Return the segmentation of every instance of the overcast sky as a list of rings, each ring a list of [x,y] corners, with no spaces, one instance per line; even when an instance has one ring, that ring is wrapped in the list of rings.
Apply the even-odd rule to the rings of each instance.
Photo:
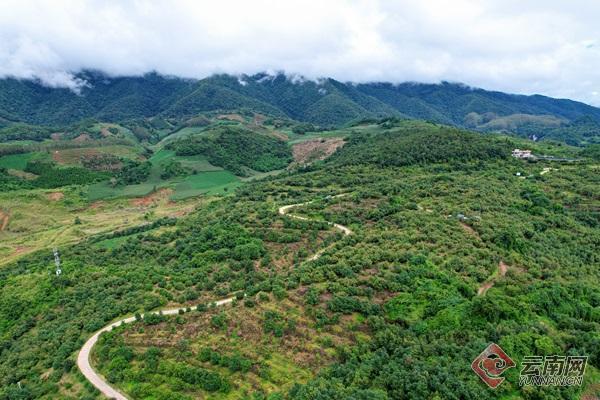
[[[49,1],[3,0],[0,10],[0,76],[36,77],[53,86],[76,86],[72,73],[85,68],[99,69],[114,75],[136,75],[153,70],[165,74],[199,78],[219,72],[236,74],[278,70],[304,75],[310,78],[326,76],[345,81],[437,82],[444,80],[463,82],[473,86],[525,94],[539,93],[556,97],[565,97],[600,105],[600,2],[591,0],[450,0],[346,1],[342,0],[212,1],[111,1],[53,0]]]

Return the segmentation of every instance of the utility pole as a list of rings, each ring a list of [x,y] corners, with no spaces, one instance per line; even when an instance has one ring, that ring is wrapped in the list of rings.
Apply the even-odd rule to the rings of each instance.
[[[54,248],[53,251],[55,260],[56,272],[56,276],[60,276],[62,272],[61,267],[60,269],[61,262],[59,256],[59,254],[57,248]]]

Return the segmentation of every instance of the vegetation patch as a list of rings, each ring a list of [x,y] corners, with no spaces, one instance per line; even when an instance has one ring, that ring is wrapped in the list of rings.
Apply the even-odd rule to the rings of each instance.
[[[383,166],[398,166],[420,164],[450,162],[459,162],[505,158],[510,157],[511,143],[496,141],[477,134],[445,127],[431,126],[417,123],[415,128],[412,123],[400,124],[400,129],[391,130],[385,133],[356,135],[352,136],[344,147],[330,161],[339,165],[350,165],[360,163],[365,163]]]
[[[291,151],[285,142],[267,135],[263,135],[243,129],[227,127],[215,130],[210,137],[192,137],[171,143],[167,147],[175,151],[177,155],[205,155],[211,164],[222,167],[239,176],[249,175],[247,169],[263,172],[285,168],[292,160]]]
[[[103,180],[110,176],[106,173],[93,171],[84,168],[74,167],[67,167],[61,168],[57,167],[52,163],[40,161],[29,161],[25,167],[25,171],[39,176],[30,182],[35,186],[41,188],[55,188],[68,185],[83,185]]]
[[[174,188],[175,193],[171,196],[175,200],[183,199],[202,194],[225,194],[231,191],[232,192],[240,184],[240,180],[234,175],[227,171],[215,171],[213,172],[203,172],[186,177],[182,182],[177,184]]]
[[[39,155],[33,152],[29,153],[17,154],[8,155],[0,157],[0,168],[8,169],[21,170],[25,170],[27,163]]]

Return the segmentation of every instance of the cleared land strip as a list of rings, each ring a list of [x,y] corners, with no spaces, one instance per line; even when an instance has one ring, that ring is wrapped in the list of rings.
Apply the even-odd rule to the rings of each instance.
[[[502,261],[500,261],[498,267],[498,275],[493,277],[489,280],[480,286],[478,290],[478,296],[480,296],[485,295],[488,290],[493,287],[494,283],[499,279],[500,279],[505,276],[508,270],[508,265],[506,264]]]

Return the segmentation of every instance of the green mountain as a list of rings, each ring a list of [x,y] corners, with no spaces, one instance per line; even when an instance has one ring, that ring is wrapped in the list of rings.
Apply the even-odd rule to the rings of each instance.
[[[399,84],[383,83],[354,84],[340,82],[329,78],[312,81],[296,75],[268,74],[263,73],[250,76],[215,75],[201,80],[184,79],[151,73],[140,77],[110,77],[99,72],[85,71],[76,76],[84,83],[78,94],[67,89],[45,87],[38,82],[7,78],[0,81],[0,128],[19,122],[28,124],[61,126],[72,124],[87,118],[93,118],[107,122],[119,122],[160,117],[183,120],[211,111],[230,111],[246,109],[272,116],[329,127],[340,126],[357,120],[393,117],[421,119],[483,131],[508,133],[536,139],[551,138],[577,145],[600,142],[597,126],[600,122],[600,109],[579,102],[536,95],[532,96],[516,95],[478,89],[452,83],[430,84],[408,83]]]

